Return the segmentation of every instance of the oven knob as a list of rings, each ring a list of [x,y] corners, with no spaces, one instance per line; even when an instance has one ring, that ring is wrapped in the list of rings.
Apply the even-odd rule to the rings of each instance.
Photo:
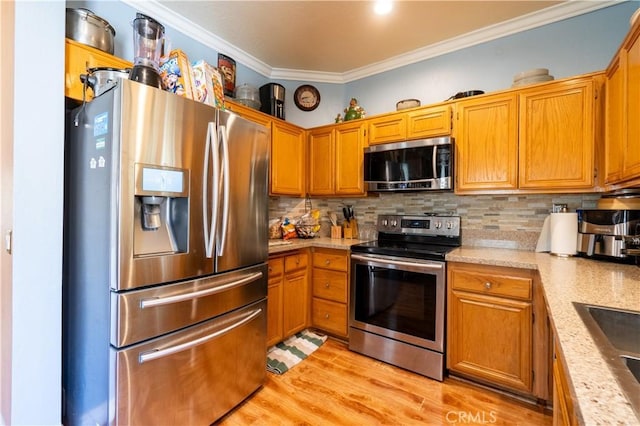
[[[438,221],[439,222],[435,222],[434,224],[435,226],[435,229],[440,229],[442,227],[442,223]]]
[[[393,220],[391,223],[392,228],[393,227],[397,227],[398,223],[397,220]]]
[[[455,223],[453,222],[447,222],[447,229],[453,229],[455,227]]]
[[[383,219],[382,221],[382,225],[385,227],[388,226],[388,221],[387,219]]]

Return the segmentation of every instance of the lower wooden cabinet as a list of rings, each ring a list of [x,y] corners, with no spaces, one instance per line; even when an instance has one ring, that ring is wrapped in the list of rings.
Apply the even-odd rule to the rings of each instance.
[[[448,266],[448,314],[447,365],[450,372],[476,381],[537,398],[548,399],[547,373],[548,365],[545,315],[540,317],[539,324],[534,324],[534,312],[543,308],[543,301],[534,296],[535,271],[522,269],[450,262]],[[534,387],[534,375],[540,378]]]
[[[349,259],[348,252],[344,250],[338,250],[318,248],[313,248],[312,291],[312,326],[337,336],[346,338],[348,334],[348,317]]]
[[[553,361],[553,426],[572,426],[578,424],[574,413],[573,402],[571,398],[565,371],[563,365],[564,361],[557,344],[554,338]]]
[[[307,249],[280,256],[273,256],[269,258],[267,329],[267,346],[271,346],[296,333],[306,328],[309,323],[309,269],[309,253]]]

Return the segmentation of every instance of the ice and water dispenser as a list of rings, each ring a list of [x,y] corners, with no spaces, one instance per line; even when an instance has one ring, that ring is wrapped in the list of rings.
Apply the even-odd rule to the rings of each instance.
[[[188,170],[162,168],[144,165],[136,165],[135,198],[134,245],[134,256],[138,256],[179,253],[187,251],[189,225],[188,220],[188,197],[189,179]]]

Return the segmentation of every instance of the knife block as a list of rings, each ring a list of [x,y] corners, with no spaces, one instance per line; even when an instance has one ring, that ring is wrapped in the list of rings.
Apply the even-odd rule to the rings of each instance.
[[[342,237],[342,227],[338,226],[331,226],[331,238],[334,239],[341,239]]]

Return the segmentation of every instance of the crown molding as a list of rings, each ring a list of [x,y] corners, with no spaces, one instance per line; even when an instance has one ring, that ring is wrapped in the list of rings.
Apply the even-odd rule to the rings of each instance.
[[[590,1],[570,1],[484,28],[375,63],[342,73],[321,72],[321,71],[274,68],[171,10],[154,0],[120,0],[143,13],[148,14],[189,37],[216,51],[232,57],[241,64],[270,79],[306,81],[341,84],[346,83],[415,63],[503,37],[546,25],[625,2],[630,0]]]

